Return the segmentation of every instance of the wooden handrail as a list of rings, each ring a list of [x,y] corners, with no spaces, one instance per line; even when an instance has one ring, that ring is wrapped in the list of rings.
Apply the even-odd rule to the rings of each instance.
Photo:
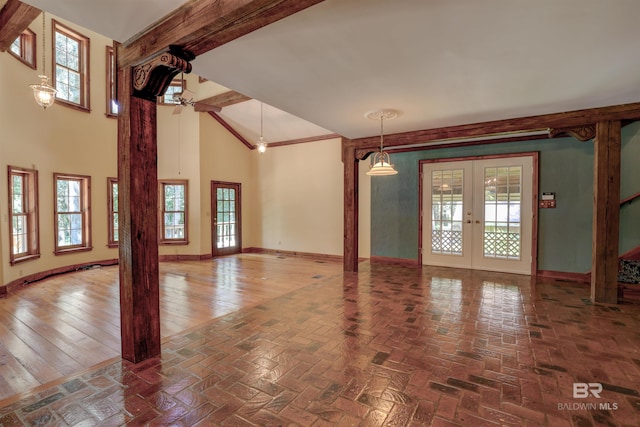
[[[640,192],[638,192],[622,200],[621,199],[620,206],[621,206],[627,203],[629,203],[639,197],[640,197]]]

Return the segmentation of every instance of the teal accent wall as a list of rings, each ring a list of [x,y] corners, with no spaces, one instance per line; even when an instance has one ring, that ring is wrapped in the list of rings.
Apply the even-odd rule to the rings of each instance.
[[[539,192],[556,192],[557,209],[539,209],[538,236],[538,269],[543,270],[584,273],[590,270],[591,252],[593,185],[593,141],[581,142],[571,137],[510,143],[489,144],[466,147],[435,149],[392,154],[392,161],[399,172],[396,176],[371,177],[371,256],[411,259],[418,259],[419,207],[419,161],[425,159],[450,158],[539,151]],[[623,128],[622,161],[622,198],[640,190],[640,124],[635,123]],[[621,213],[621,252],[625,251],[640,245],[640,199],[632,204],[623,207]]]

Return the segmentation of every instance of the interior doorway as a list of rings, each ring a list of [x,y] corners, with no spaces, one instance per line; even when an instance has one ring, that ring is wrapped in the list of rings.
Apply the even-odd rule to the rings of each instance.
[[[241,252],[241,183],[213,181],[211,183],[212,216],[212,256],[216,256],[232,254]]]
[[[537,195],[537,175],[534,171],[534,162],[537,166],[537,153],[524,155],[499,157],[483,157],[454,160],[421,161],[421,176],[421,264],[527,274],[535,273],[534,246],[536,207],[534,200]]]

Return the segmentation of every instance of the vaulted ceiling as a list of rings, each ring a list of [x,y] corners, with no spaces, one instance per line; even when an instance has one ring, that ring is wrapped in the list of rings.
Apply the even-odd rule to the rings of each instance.
[[[254,99],[223,108],[221,116],[252,138],[257,134],[259,101],[265,102],[265,134],[269,140],[269,126],[279,127],[276,139],[294,139],[334,133],[354,139],[378,134],[380,125],[364,117],[366,112],[386,108],[398,110],[399,118],[385,123],[385,132],[393,133],[640,102],[640,26],[636,23],[640,12],[638,0],[456,0],[327,0],[259,29],[198,56],[193,62],[194,73]],[[82,0],[24,0],[30,4],[123,43],[186,2],[182,0],[113,0],[105,3]]]

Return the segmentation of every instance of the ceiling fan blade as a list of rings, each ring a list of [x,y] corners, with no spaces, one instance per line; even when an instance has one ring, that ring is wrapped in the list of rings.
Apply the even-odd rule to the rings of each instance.
[[[180,104],[175,106],[173,111],[172,113],[173,115],[180,114],[182,112],[183,106],[184,105]]]
[[[220,112],[222,108],[217,106],[212,105],[200,102],[195,102],[194,105],[194,111],[199,112],[211,112],[209,111],[216,112]]]

